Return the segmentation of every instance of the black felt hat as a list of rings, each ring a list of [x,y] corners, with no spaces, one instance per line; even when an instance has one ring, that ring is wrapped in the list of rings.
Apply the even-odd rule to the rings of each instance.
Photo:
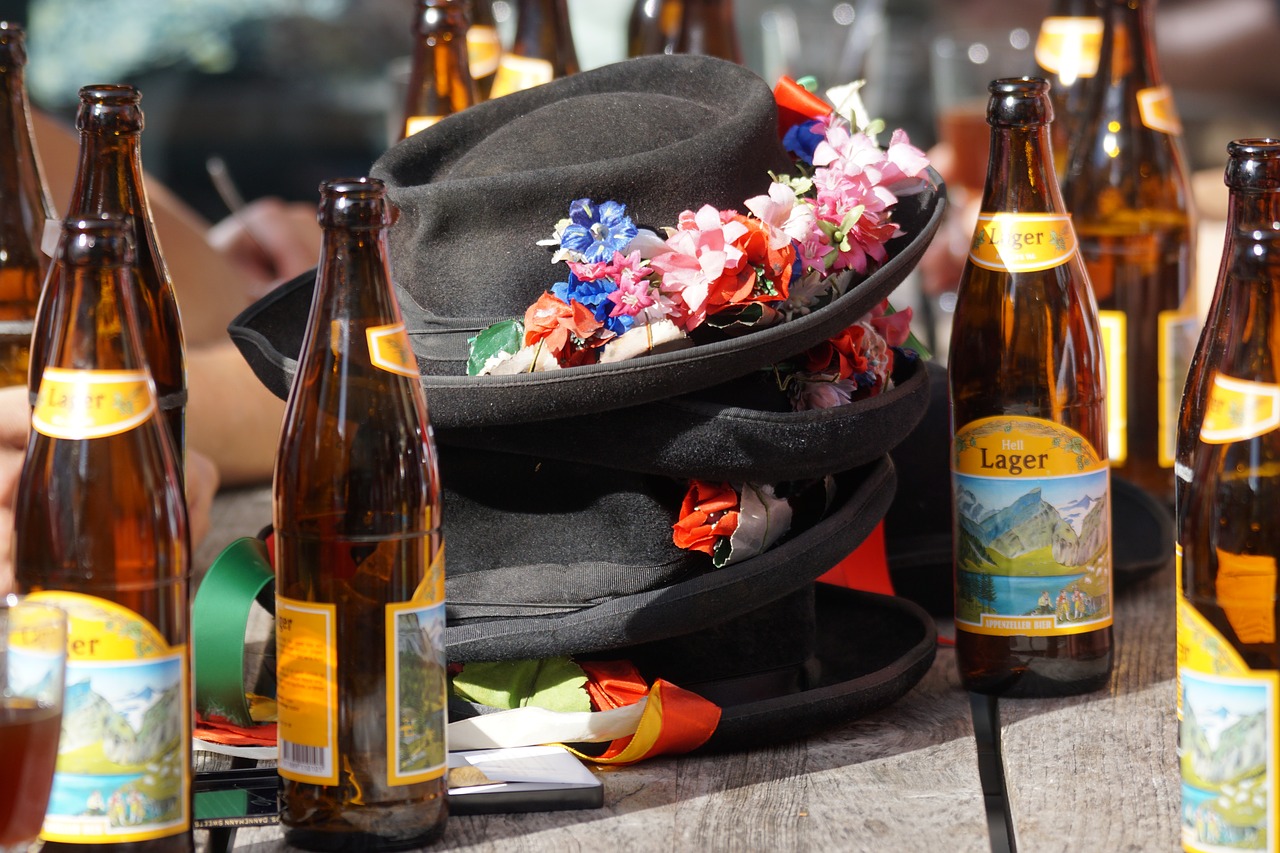
[[[840,273],[848,291],[806,315],[737,336],[619,362],[505,376],[466,376],[467,340],[495,321],[521,316],[557,278],[549,249],[540,245],[575,198],[618,199],[641,228],[672,225],[682,211],[706,204],[732,209],[769,188],[771,176],[794,169],[778,140],[777,109],[770,88],[746,68],[709,57],[678,55],[640,58],[596,69],[485,103],[448,118],[394,146],[373,165],[401,215],[389,235],[393,277],[428,397],[433,423],[447,442],[449,430],[512,424],[628,409],[617,423],[661,422],[670,412],[641,405],[699,391],[760,370],[834,336],[884,300],[915,266],[941,219],[946,199],[936,172],[930,189],[899,199],[892,216],[903,233],[888,244],[888,260],[864,278]],[[231,336],[264,384],[281,398],[287,396],[314,286],[314,271],[289,282],[242,313],[230,326]],[[715,418],[712,425],[731,431],[734,420]]]

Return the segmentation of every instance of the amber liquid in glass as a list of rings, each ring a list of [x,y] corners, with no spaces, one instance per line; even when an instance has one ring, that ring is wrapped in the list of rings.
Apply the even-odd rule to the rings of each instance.
[[[14,697],[0,699],[0,752],[6,763],[4,772],[0,774],[0,849],[33,841],[39,834],[48,802],[61,726],[61,709],[42,707],[33,699]]]

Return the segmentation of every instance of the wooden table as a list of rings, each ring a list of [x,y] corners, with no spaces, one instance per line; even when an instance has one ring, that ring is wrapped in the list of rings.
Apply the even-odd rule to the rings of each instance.
[[[941,647],[932,670],[909,694],[888,709],[805,740],[734,754],[661,758],[626,768],[602,770],[605,800],[603,809],[451,818],[443,840],[434,849],[486,851],[646,850],[1001,851],[1165,851],[1177,849],[1179,788],[1175,750],[1173,571],[1171,566],[1117,593],[1117,663],[1109,689],[1071,699],[988,701],[959,689],[952,649]],[[270,520],[270,500],[266,489],[224,492],[214,504],[214,531],[196,552],[197,567],[202,569],[235,537],[253,534]],[[239,829],[235,848],[256,851],[287,850],[277,826]],[[950,637],[953,626],[943,622],[939,634]],[[208,847],[203,830],[197,840]]]

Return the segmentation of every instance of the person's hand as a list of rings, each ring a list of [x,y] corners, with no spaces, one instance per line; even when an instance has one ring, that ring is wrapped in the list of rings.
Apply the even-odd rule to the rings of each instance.
[[[12,591],[14,578],[12,559],[13,545],[15,497],[23,463],[30,422],[28,394],[25,386],[0,387],[0,596]]]
[[[320,249],[321,233],[316,217],[316,205],[299,202],[287,202],[277,197],[260,197],[247,204],[238,215],[228,216],[210,228],[207,235],[210,245],[227,256],[250,279],[249,296],[256,298],[268,292],[273,286],[302,273],[316,266]]]
[[[193,556],[196,548],[210,531],[211,523],[211,508],[220,484],[218,468],[210,458],[194,450],[188,449],[186,464],[186,494],[191,545]]]

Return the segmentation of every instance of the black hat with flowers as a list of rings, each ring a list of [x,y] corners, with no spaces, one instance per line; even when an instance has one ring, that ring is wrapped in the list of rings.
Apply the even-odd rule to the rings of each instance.
[[[641,58],[583,73],[469,108],[395,145],[373,165],[400,213],[389,239],[393,277],[440,446],[450,659],[460,664],[631,653],[659,675],[679,659],[709,681],[786,669],[786,682],[731,701],[746,734],[800,734],[788,718],[828,724],[891,701],[917,682],[934,656],[928,615],[908,602],[816,588],[813,581],[853,551],[886,515],[896,485],[889,453],[920,421],[931,391],[926,362],[906,347],[908,313],[894,314],[884,302],[922,255],[946,207],[941,182],[917,150],[896,134],[882,147],[815,98],[802,105],[815,113],[781,126],[774,92],[748,69],[713,58],[682,55]],[[233,320],[231,335],[265,386],[287,397],[314,287],[314,272],[284,285]],[[838,614],[869,630],[857,652],[831,650]],[[743,657],[745,631],[785,655]]]

